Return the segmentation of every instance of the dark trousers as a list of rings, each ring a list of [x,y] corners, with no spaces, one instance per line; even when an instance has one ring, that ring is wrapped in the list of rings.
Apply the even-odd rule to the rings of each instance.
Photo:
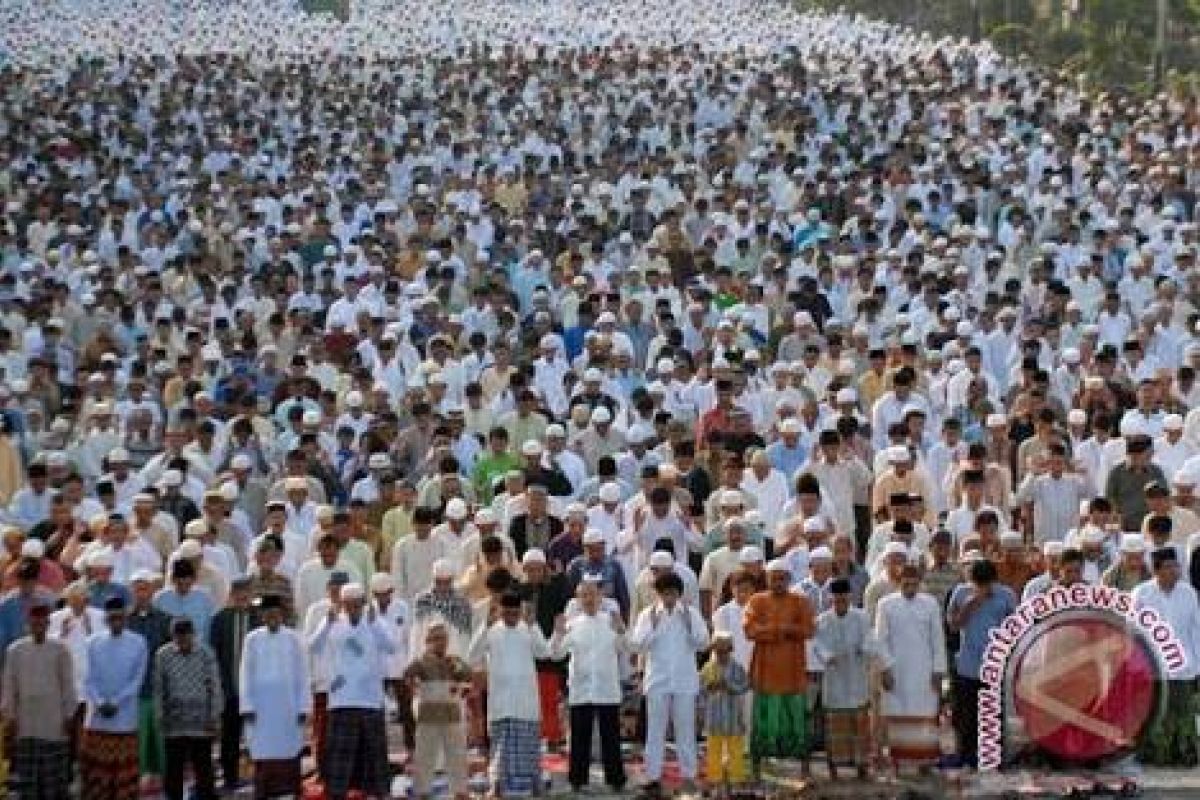
[[[619,705],[588,705],[570,705],[569,782],[574,789],[588,785],[591,756],[593,722],[598,722],[602,757],[606,784],[619,791],[627,782],[621,755],[619,721]]]
[[[239,702],[237,696],[228,696],[226,700],[222,716],[222,724],[220,738],[220,762],[223,780],[227,786],[232,786],[240,780],[241,753],[241,740],[243,725],[239,710]]]
[[[965,765],[976,766],[978,759],[978,722],[979,692],[983,685],[980,681],[955,674],[953,682],[952,720],[958,744],[959,755]]]
[[[167,800],[184,800],[184,777],[186,765],[190,763],[195,780],[195,797],[199,800],[216,800],[212,754],[212,737],[166,737],[165,745],[166,769],[164,779],[164,793]]]

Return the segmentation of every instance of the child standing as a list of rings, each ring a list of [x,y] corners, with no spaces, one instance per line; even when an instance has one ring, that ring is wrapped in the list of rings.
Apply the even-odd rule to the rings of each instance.
[[[416,704],[415,747],[412,760],[415,794],[418,799],[431,797],[431,780],[440,760],[448,776],[451,795],[461,800],[468,797],[466,734],[460,688],[471,679],[471,672],[464,661],[448,653],[449,631],[445,623],[437,622],[428,627],[425,639],[425,652],[407,668],[405,676]]]
[[[701,670],[701,684],[705,694],[705,728],[707,741],[706,778],[711,787],[724,785],[726,793],[746,780],[744,756],[746,744],[746,722],[743,698],[749,690],[748,672],[734,657],[734,638],[731,632],[722,630],[713,634],[710,658]]]

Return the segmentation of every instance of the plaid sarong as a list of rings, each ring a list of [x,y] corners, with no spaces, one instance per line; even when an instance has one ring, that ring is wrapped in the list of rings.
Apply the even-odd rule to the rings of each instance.
[[[84,730],[80,750],[81,800],[136,800],[139,796],[138,739],[136,732],[126,733],[111,733],[89,730]]]
[[[864,707],[848,709],[825,709],[825,748],[828,760],[831,764],[857,766],[866,765],[867,737],[866,733],[869,729],[868,710]]]
[[[490,724],[491,752],[490,778],[502,793],[517,792],[530,792],[534,790],[540,777],[540,722],[507,718],[494,721]]]
[[[751,756],[755,761],[765,758],[805,758],[809,754],[807,697],[804,693],[791,695],[755,693],[753,705],[753,720],[750,747]]]
[[[329,718],[324,769],[321,773],[330,797],[343,797],[352,788],[359,789],[368,796],[383,797],[390,791],[385,712],[381,709],[355,708],[339,708],[329,710]]]
[[[12,756],[10,786],[15,792],[15,797],[24,800],[65,800],[68,796],[68,768],[69,744],[65,741],[52,741],[26,737],[16,739]]]
[[[302,789],[302,779],[301,758],[260,760],[253,763],[253,795],[256,800],[289,796],[300,797]]]

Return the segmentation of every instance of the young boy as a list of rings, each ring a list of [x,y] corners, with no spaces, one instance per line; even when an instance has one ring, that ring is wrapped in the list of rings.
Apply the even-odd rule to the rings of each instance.
[[[824,665],[822,676],[822,697],[825,709],[826,751],[831,779],[837,780],[837,765],[854,766],[860,779],[867,778],[868,736],[864,733],[869,730],[868,703],[870,695],[868,678],[870,662],[876,659],[885,671],[881,677],[885,686],[890,685],[890,662],[871,629],[866,612],[851,606],[852,595],[850,583],[842,577],[832,581],[833,607],[819,616],[813,650]]]
[[[732,632],[720,630],[712,636],[712,654],[700,672],[701,684],[705,694],[705,728],[707,735],[706,777],[710,787],[724,786],[725,795],[747,779],[744,760],[746,725],[744,697],[749,692],[749,679],[746,669],[734,658],[734,641]]]
[[[471,673],[466,663],[456,656],[448,655],[449,631],[445,623],[435,622],[428,628],[425,639],[426,651],[405,671],[405,678],[416,701],[416,725],[413,761],[414,790],[417,798],[431,798],[431,781],[440,757],[448,776],[451,795],[458,800],[465,800],[469,795],[467,768],[466,731],[462,712],[461,687],[471,680]]]

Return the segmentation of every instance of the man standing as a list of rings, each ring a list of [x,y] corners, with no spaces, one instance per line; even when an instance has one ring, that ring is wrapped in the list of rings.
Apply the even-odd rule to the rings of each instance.
[[[891,686],[883,692],[881,712],[891,759],[894,765],[915,764],[924,769],[934,765],[940,756],[940,743],[938,727],[942,681],[946,671],[945,637],[939,603],[929,594],[920,591],[921,573],[919,567],[910,564],[903,567],[900,574],[900,592],[881,599],[877,610],[876,633],[882,646],[893,660]]]
[[[140,635],[126,631],[126,604],[122,597],[114,596],[104,603],[107,631],[92,635],[87,648],[88,673],[84,686],[87,708],[80,754],[81,800],[136,800],[139,791],[138,752],[138,698],[148,661],[146,642]]]
[[[538,790],[540,778],[540,737],[538,685],[536,660],[549,657],[548,643],[530,612],[528,620],[522,620],[522,605],[520,597],[514,590],[501,595],[497,617],[477,634],[470,647],[468,664],[486,673],[488,693],[487,711],[492,755],[490,775],[494,793],[501,797],[517,792]]]
[[[762,759],[772,757],[801,759],[803,776],[809,776],[806,643],[815,633],[814,613],[806,597],[790,592],[791,570],[787,561],[776,559],[767,564],[768,590],[751,596],[743,616],[743,625],[747,636],[754,644],[750,673],[751,685],[754,692],[752,731],[750,747],[755,780],[759,779]]]
[[[196,782],[195,793],[199,800],[215,800],[216,796],[211,752],[223,705],[218,664],[211,650],[196,641],[195,626],[189,618],[181,617],[172,621],[172,641],[160,648],[154,660],[154,695],[156,708],[164,734],[166,757],[164,792],[168,800],[181,800],[184,796],[184,768],[190,763]]]
[[[625,631],[620,615],[604,609],[599,582],[588,575],[582,580],[577,591],[580,611],[569,623],[562,615],[556,618],[554,636],[551,641],[551,655],[558,659],[570,656],[568,675],[568,702],[570,710],[569,781],[577,795],[587,785],[591,758],[593,725],[598,724],[606,783],[618,794],[627,782],[620,749],[619,710],[622,696],[619,664],[620,652],[625,649]]]
[[[394,651],[394,646],[373,605],[367,606],[365,589],[361,584],[349,583],[341,591],[342,612],[334,605],[309,641],[310,649],[318,659],[328,654],[331,679],[329,689],[329,718],[326,756],[322,773],[330,800],[344,800],[353,784],[368,796],[383,797],[389,791],[384,686],[386,656]]]
[[[235,792],[240,783],[240,750],[242,731],[242,721],[238,695],[240,663],[244,653],[244,644],[247,634],[259,623],[251,607],[252,579],[248,576],[236,578],[232,583],[228,605],[215,615],[210,629],[209,644],[217,660],[224,697],[223,711],[221,721],[220,761],[225,792]]]
[[[159,577],[156,572],[138,571],[132,577],[133,606],[127,622],[129,631],[140,635],[146,640],[147,653],[156,653],[170,638],[170,617],[152,605]],[[148,783],[147,778],[152,777],[157,780],[164,774],[165,758],[158,720],[154,709],[153,688],[153,670],[146,670],[139,694],[138,721],[138,740],[139,766],[144,784]]]
[[[947,610],[950,630],[960,634],[959,647],[955,659],[953,722],[958,738],[960,758],[973,769],[977,764],[978,724],[978,695],[981,687],[980,670],[991,630],[999,626],[1015,607],[1015,595],[1009,588],[998,582],[998,573],[994,563],[982,558],[970,564],[969,583],[960,584],[951,595]]]
[[[29,635],[12,644],[8,649],[0,694],[0,714],[8,727],[7,734],[15,744],[12,754],[11,785],[21,800],[65,800],[69,797],[68,774],[68,741],[74,728],[77,693],[70,652],[62,641],[47,638],[50,606],[39,602],[30,608],[28,619]]]
[[[254,799],[259,800],[290,795],[297,797],[301,794],[301,751],[304,745],[304,731],[312,706],[304,644],[297,632],[284,626],[285,600],[277,595],[266,595],[258,601],[263,626],[248,633],[243,646],[237,697],[246,729],[247,747],[254,766]]]
[[[1200,656],[1200,609],[1195,588],[1180,579],[1181,572],[1178,553],[1172,546],[1155,550],[1151,555],[1154,578],[1133,589],[1133,597],[1137,607],[1152,608],[1169,623],[1185,652],[1187,659],[1185,666],[1179,671],[1171,674],[1167,683],[1168,696],[1163,717],[1142,741],[1139,756],[1144,763],[1161,766],[1196,767],[1197,761],[1196,693],[1197,660]]]
[[[696,697],[700,689],[696,653],[707,648],[709,638],[707,625],[697,608],[682,601],[683,583],[677,574],[671,572],[658,576],[654,586],[659,601],[640,613],[631,635],[631,646],[645,656],[643,687],[647,705],[646,759],[647,793],[656,794],[661,790],[661,779],[668,722],[673,723],[675,745],[682,777],[687,784],[694,782],[697,772],[695,725]]]

